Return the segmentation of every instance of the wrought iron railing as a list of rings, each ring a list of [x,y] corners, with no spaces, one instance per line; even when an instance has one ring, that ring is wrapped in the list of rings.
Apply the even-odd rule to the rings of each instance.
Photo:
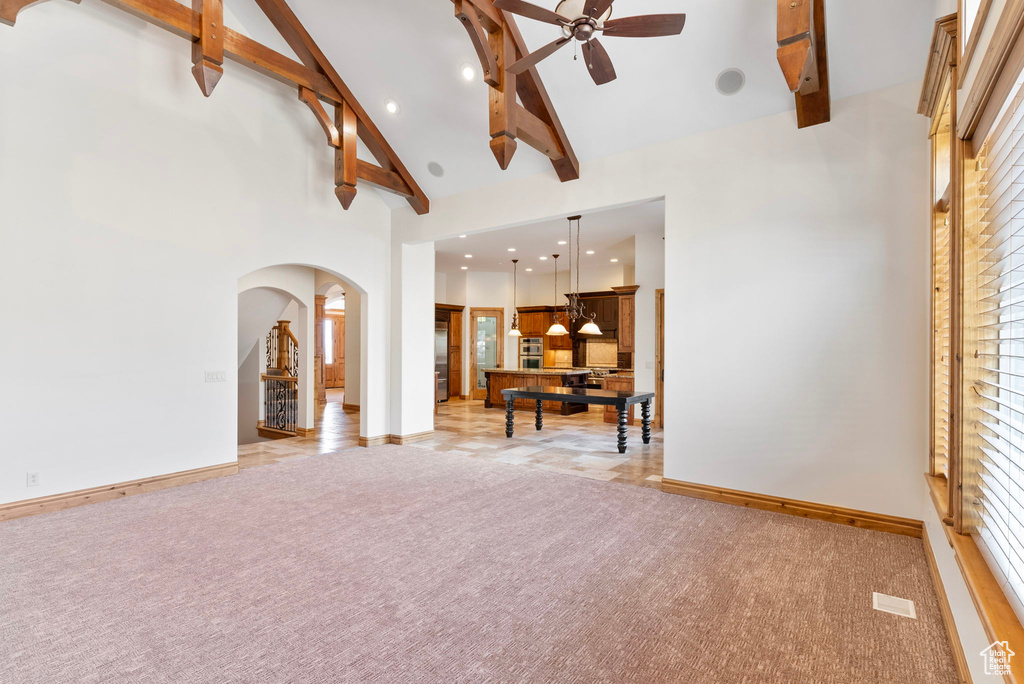
[[[268,332],[266,343],[266,360],[267,372],[260,377],[264,384],[264,428],[285,433],[296,434],[298,411],[298,388],[299,348],[296,339],[289,329],[289,321],[278,321],[278,324]]]
[[[274,430],[291,433],[296,433],[298,409],[298,378],[286,376],[263,375],[263,379],[265,383],[265,410],[264,427]]]

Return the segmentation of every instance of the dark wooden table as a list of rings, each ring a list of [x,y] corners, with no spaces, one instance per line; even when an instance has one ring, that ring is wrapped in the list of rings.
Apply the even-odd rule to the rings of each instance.
[[[642,428],[643,444],[650,444],[651,403],[655,395],[649,392],[632,392],[582,388],[539,386],[531,386],[501,390],[506,404],[506,437],[512,438],[514,428],[514,399],[528,399],[536,401],[535,426],[538,431],[543,427],[542,401],[558,401],[582,404],[591,404],[616,407],[618,416],[618,439],[617,444],[619,453],[626,453],[626,439],[629,405],[641,404]]]

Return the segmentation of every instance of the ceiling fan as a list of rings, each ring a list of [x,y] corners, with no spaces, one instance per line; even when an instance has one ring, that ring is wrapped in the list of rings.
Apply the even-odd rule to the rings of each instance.
[[[680,34],[685,24],[685,14],[663,14],[625,17],[617,19],[610,19],[613,0],[561,0],[554,11],[520,0],[494,0],[494,7],[517,15],[560,26],[564,35],[507,67],[508,72],[518,74],[528,70],[574,39],[583,43],[582,49],[590,74],[598,86],[616,79],[615,71],[609,56],[597,37],[598,32],[608,37],[654,37]]]

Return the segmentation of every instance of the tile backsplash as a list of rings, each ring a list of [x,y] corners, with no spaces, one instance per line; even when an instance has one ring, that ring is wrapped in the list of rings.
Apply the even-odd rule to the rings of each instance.
[[[584,342],[585,351],[584,358],[586,367],[607,367],[612,368],[617,367],[618,361],[617,353],[618,351],[618,344],[616,339],[589,339]]]

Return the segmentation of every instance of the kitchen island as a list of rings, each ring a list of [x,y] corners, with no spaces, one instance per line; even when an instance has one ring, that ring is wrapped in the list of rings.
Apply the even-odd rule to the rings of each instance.
[[[484,369],[487,385],[487,391],[485,399],[485,408],[505,408],[505,400],[502,394],[502,389],[530,386],[559,387],[585,387],[590,374],[589,370],[553,369],[521,369],[517,370],[497,369]],[[584,404],[558,401],[543,401],[543,412],[571,415],[588,411],[588,406]],[[516,399],[515,407],[525,410],[533,410],[535,402],[528,399]]]

